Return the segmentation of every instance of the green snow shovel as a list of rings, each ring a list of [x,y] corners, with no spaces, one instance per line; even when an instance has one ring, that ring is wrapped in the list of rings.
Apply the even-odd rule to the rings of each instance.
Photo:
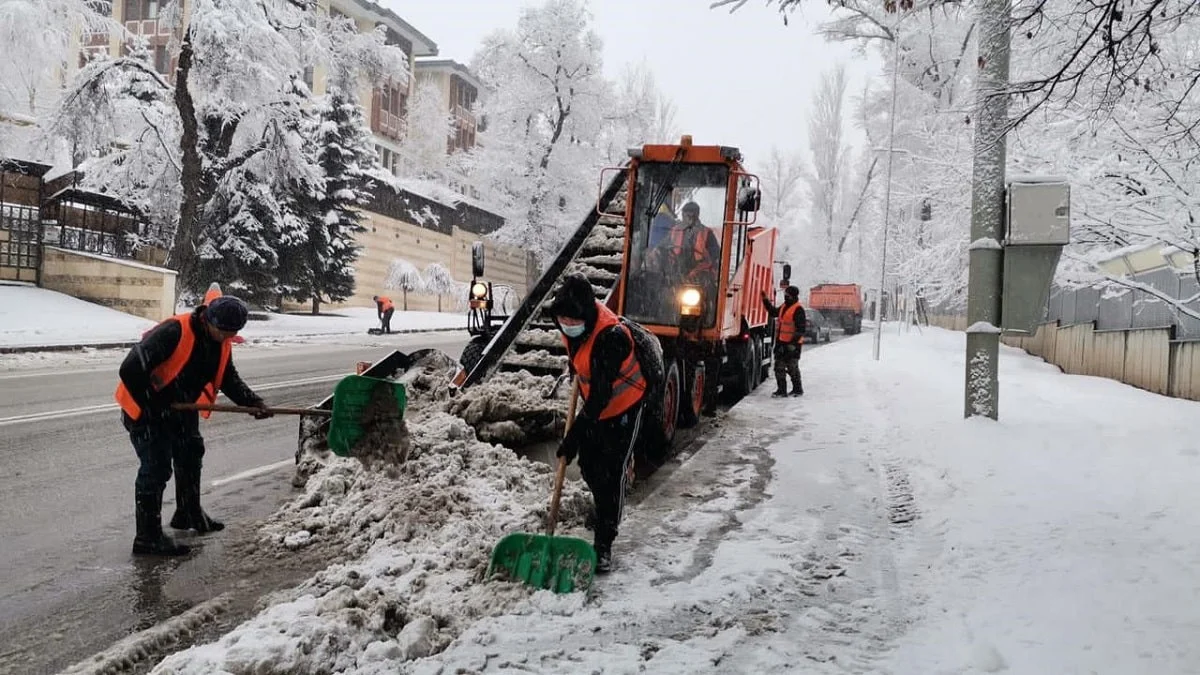
[[[579,538],[554,536],[560,501],[567,465],[565,458],[559,458],[547,522],[547,535],[516,533],[505,536],[495,547],[492,553],[488,570],[488,578],[497,570],[503,570],[509,579],[522,581],[537,588],[548,589],[556,593],[567,593],[588,589],[594,578],[598,558],[591,543]],[[566,428],[569,432],[575,416],[578,397],[578,381],[572,387]]]
[[[334,391],[331,411],[318,408],[267,408],[271,413],[280,414],[325,417],[331,417],[328,433],[328,447],[339,456],[351,456],[351,451],[359,441],[373,429],[383,430],[388,422],[402,420],[406,406],[406,390],[403,383],[362,375],[348,375],[337,384]],[[254,413],[260,412],[260,408],[224,405],[188,404],[180,403],[171,406],[178,410]]]

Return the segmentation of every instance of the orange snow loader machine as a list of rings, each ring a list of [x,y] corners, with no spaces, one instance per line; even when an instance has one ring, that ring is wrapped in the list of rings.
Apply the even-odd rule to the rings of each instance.
[[[663,349],[665,372],[662,406],[663,428],[668,443],[673,442],[676,427],[695,425],[702,414],[713,413],[721,395],[734,400],[752,392],[767,376],[772,354],[773,323],[762,304],[762,293],[774,293],[773,264],[777,230],[754,224],[761,199],[757,177],[743,170],[741,152],[735,147],[693,145],[691,137],[684,135],[678,145],[647,145],[629,150],[630,162],[619,170],[626,172],[625,242],[619,284],[609,299],[610,308],[656,335]]]
[[[657,439],[673,446],[676,428],[695,425],[702,414],[713,412],[722,393],[736,399],[753,391],[764,378],[771,363],[773,323],[762,304],[762,294],[774,291],[773,266],[776,230],[754,225],[761,198],[757,178],[743,170],[740,151],[733,147],[692,145],[691,136],[683,136],[679,145],[647,145],[631,150],[628,165],[604,171],[624,171],[623,191],[619,181],[602,181],[596,216],[613,216],[611,195],[624,192],[624,228],[620,270],[612,289],[594,288],[612,310],[643,327],[657,338],[663,357],[662,391],[647,391],[664,435]],[[518,533],[506,536],[494,549],[489,573],[502,568],[509,578],[558,592],[587,589],[594,573],[595,555],[587,541],[553,536],[553,523],[565,463],[559,463],[547,535]],[[579,254],[568,242],[561,257],[568,260]]]
[[[833,322],[841,326],[846,335],[853,335],[861,332],[863,312],[861,288],[856,284],[821,284],[811,288],[809,294],[808,307],[819,311]]]

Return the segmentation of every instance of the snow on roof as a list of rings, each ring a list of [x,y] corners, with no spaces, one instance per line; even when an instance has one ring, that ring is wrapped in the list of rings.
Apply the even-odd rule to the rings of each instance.
[[[341,3],[352,3],[372,14],[375,17],[413,42],[413,56],[435,56],[439,52],[436,43],[418,30],[390,9],[370,0],[341,0]]]
[[[451,72],[458,75],[480,91],[488,90],[484,83],[465,65],[455,60],[446,58],[423,58],[415,60],[415,72],[419,74],[424,71],[429,72]]]

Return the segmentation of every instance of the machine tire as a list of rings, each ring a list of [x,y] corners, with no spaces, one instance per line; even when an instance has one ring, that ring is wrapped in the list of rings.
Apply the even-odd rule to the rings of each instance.
[[[755,366],[753,341],[748,341],[744,343],[731,345],[731,355],[736,365],[736,369],[730,401],[735,402],[750,394],[754,388]]]
[[[667,363],[663,389],[663,396],[662,419],[664,439],[668,446],[673,446],[678,425],[682,389],[679,368],[677,360],[671,358]]]
[[[471,339],[463,349],[462,353],[459,360],[465,371],[470,372],[481,359],[487,345],[490,341],[489,337],[480,335]]]

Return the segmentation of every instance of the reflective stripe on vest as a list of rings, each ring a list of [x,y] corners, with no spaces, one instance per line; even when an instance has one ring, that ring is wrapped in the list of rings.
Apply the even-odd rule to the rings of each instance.
[[[778,327],[778,342],[783,344],[796,343],[795,314],[800,308],[800,304],[796,303],[783,309],[780,313]]]
[[[151,385],[155,391],[160,391],[176,379],[189,360],[195,345],[196,337],[191,325],[191,314],[180,314],[163,321],[160,326],[173,320],[181,325],[181,336],[178,344],[168,359],[154,369],[150,374]],[[231,354],[232,340],[223,340],[217,371],[213,380],[206,384],[195,403],[209,406],[215,402]],[[120,406],[133,420],[141,418],[141,409],[123,383],[119,381],[114,397]],[[211,416],[211,411],[202,411],[201,416],[206,419]]]
[[[629,328],[621,323],[619,317],[605,306],[597,302],[598,317],[594,328],[576,353],[570,357],[579,383],[580,396],[586,401],[590,395],[591,377],[591,353],[596,337],[605,330],[617,325],[630,340],[631,348],[630,353],[622,363],[613,384],[610,401],[600,413],[600,419],[610,419],[618,416],[640,401],[646,386],[640,367],[637,361],[632,334]],[[570,345],[564,335],[564,341],[570,353]]]

